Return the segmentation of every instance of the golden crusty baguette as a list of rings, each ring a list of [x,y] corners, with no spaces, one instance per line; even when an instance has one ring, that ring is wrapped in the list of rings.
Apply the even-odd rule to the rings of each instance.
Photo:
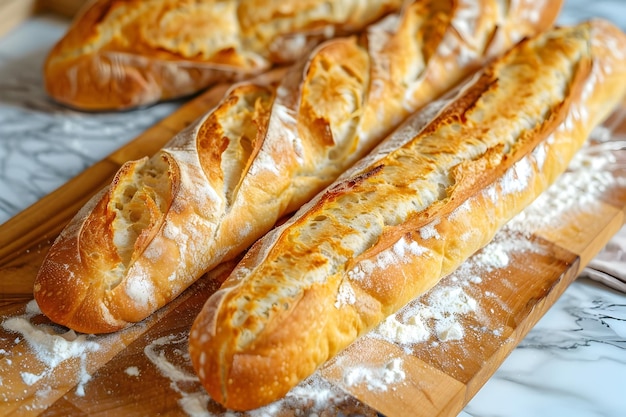
[[[244,251],[286,214],[294,211],[330,183],[368,151],[411,112],[446,91],[487,59],[486,50],[496,53],[518,37],[544,29],[556,15],[554,1],[548,8],[522,13],[517,9],[499,10],[500,0],[464,1],[420,0],[409,5],[401,16],[391,16],[371,27],[364,38],[349,37],[327,41],[288,71],[277,86],[271,83],[246,82],[233,86],[216,108],[177,136],[153,157],[128,162],[120,169],[109,188],[90,201],[54,242],[37,275],[33,293],[42,311],[52,320],[81,332],[98,333],[113,331],[141,320],[174,298],[206,271]]]
[[[596,21],[574,27],[551,30],[519,45],[468,81],[453,99],[433,103],[394,132],[386,141],[303,207],[291,219],[256,242],[220,288],[204,306],[191,329],[189,347],[192,364],[211,397],[230,409],[249,410],[277,400],[324,362],[393,313],[431,287],[491,240],[496,231],[551,184],[563,170],[595,125],[599,124],[623,98],[626,91],[626,35],[606,22]]]
[[[268,69],[272,66],[292,62],[316,44],[330,37],[359,31],[389,13],[399,10],[403,0],[337,0],[332,2],[317,0],[96,0],[90,2],[78,15],[66,34],[51,50],[44,65],[45,88],[52,98],[71,107],[87,110],[119,110],[152,104],[160,100],[171,99],[195,93],[214,83],[244,78]]]

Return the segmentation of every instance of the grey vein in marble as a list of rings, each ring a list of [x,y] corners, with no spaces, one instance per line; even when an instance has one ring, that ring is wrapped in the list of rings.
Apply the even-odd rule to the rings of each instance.
[[[620,293],[586,279],[574,282],[557,302],[528,334],[461,414],[461,417],[478,416],[482,417],[506,415],[510,417],[595,416],[622,416],[626,414],[626,394],[624,390],[626,379],[626,297]]]

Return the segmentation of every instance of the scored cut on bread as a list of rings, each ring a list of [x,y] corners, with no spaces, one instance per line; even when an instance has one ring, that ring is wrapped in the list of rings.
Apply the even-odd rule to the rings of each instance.
[[[401,15],[391,15],[369,29],[363,37],[336,38],[319,45],[309,56],[283,72],[266,74],[263,81],[236,83],[217,106],[177,136],[152,157],[129,162],[123,165],[108,188],[93,198],[65,228],[49,250],[35,280],[34,295],[43,313],[56,322],[83,333],[109,333],[141,320],[169,302],[211,268],[242,253],[257,239],[270,230],[279,219],[299,208],[377,144],[409,114],[446,91],[514,41],[547,28],[557,15],[559,2],[547,2],[544,9],[534,3],[514,2],[533,9],[502,8],[501,0],[418,0],[410,4]]]
[[[46,90],[53,99],[68,106],[84,110],[119,110],[149,105],[159,101],[183,97],[197,92],[215,83],[246,78],[275,66],[293,62],[316,44],[331,37],[358,32],[368,25],[401,8],[403,0],[337,0],[333,1],[309,0],[96,0],[88,3],[79,13],[66,33],[51,50],[44,65],[44,78]]]
[[[425,292],[492,239],[497,230],[554,182],[597,124],[601,123],[622,100],[626,92],[626,35],[605,21],[596,20],[571,27],[550,30],[520,44],[473,76],[452,98],[435,102],[408,120],[371,153],[303,207],[293,217],[255,243],[216,293],[209,298],[192,326],[189,343],[190,361],[212,399],[234,410],[248,410],[276,401],[330,358],[412,300]]]

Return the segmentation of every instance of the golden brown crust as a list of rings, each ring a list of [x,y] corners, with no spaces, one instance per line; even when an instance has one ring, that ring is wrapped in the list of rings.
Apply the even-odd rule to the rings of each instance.
[[[35,296],[43,312],[56,322],[84,332],[99,333],[115,330],[140,320],[176,297],[206,271],[242,252],[286,214],[295,211],[372,148],[407,115],[453,85],[490,57],[481,54],[488,46],[495,28],[517,18],[502,11],[484,16],[480,11],[494,9],[501,1],[449,1],[449,23],[443,31],[428,24],[432,15],[442,12],[442,0],[425,0],[412,3],[401,16],[390,16],[372,28],[364,37],[335,38],[322,44],[286,72],[262,82],[243,82],[230,89],[218,106],[174,138],[152,158],[129,162],[119,171],[109,190],[95,199],[54,244],[36,279]],[[469,3],[479,6],[472,16],[465,14],[463,22],[480,21],[471,46],[458,37],[458,29],[452,23]],[[466,47],[471,59],[459,60],[449,53],[452,44],[456,48]],[[424,76],[432,66],[449,69],[435,79]],[[420,53],[424,49],[434,50],[426,60]],[[415,68],[405,57],[415,58]],[[85,254],[100,254],[93,260]],[[55,307],[68,304],[62,312]],[[62,291],[67,286],[77,290]]]
[[[71,107],[87,110],[117,110],[152,104],[158,101],[185,96],[201,90],[213,83],[241,79],[268,69],[272,65],[292,62],[317,43],[331,36],[355,32],[401,7],[402,0],[378,0],[365,2],[354,0],[334,1],[332,7],[325,7],[327,2],[316,0],[259,0],[249,1],[227,0],[161,0],[141,1],[97,0],[91,2],[77,17],[66,34],[51,50],[44,66],[45,86],[52,98]]]
[[[283,397],[288,390],[343,348],[427,289],[490,241],[497,230],[547,188],[562,171],[593,128],[604,119],[626,94],[626,56],[619,51],[626,43],[626,36],[606,22],[598,21],[570,28],[554,29],[521,44],[483,70],[463,87],[452,101],[434,104],[436,114],[426,126],[420,114],[401,127],[373,152],[297,212],[294,217],[255,244],[219,290],[207,302],[191,328],[189,353],[198,375],[212,398],[232,409],[247,411]]]

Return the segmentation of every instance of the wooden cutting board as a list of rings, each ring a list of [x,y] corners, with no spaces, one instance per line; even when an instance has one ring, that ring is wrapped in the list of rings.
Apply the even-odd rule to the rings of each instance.
[[[421,318],[430,334],[423,341],[401,344],[397,340],[373,335],[362,338],[325,366],[291,396],[267,411],[279,415],[301,415],[311,408],[321,415],[344,415],[431,416],[457,415],[521,340],[577,276],[581,270],[623,225],[626,212],[626,156],[611,150],[622,163],[610,167],[610,174],[616,181],[592,198],[593,211],[571,208],[555,214],[557,221],[523,233],[513,227],[499,233],[495,241],[417,301],[433,314]],[[60,416],[79,415],[208,415],[222,415],[224,410],[209,400],[194,375],[186,354],[187,332],[197,312],[232,265],[225,264],[196,283],[172,303],[139,324],[121,332],[103,336],[76,335],[50,323],[32,308],[32,285],[36,272],[53,239],[88,198],[103,187],[125,161],[152,154],[177,132],[213,106],[226,89],[221,86],[205,92],[113,154],[0,226],[0,348],[0,414]],[[436,296],[443,294],[474,301],[473,309],[452,314]],[[615,140],[626,135],[626,107],[616,112],[606,124]],[[452,325],[437,334],[436,327],[452,317]]]

